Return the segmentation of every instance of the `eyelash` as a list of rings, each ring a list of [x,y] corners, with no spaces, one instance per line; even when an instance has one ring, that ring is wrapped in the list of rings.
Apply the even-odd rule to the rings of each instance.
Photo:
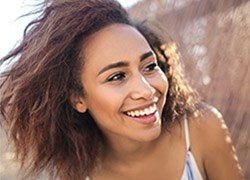
[[[154,71],[158,66],[159,65],[155,62],[152,63],[150,63],[147,67],[146,65],[145,71],[148,72]]]
[[[110,77],[109,77],[107,81],[120,81],[125,79],[126,77],[125,73],[123,72],[118,72],[116,73]]]
[[[126,73],[124,72],[118,72],[116,73],[107,79],[108,82],[115,81],[121,81],[125,79],[126,77]],[[154,63],[149,63],[151,64],[147,65],[144,71],[147,72],[151,72],[155,70],[158,66],[159,65],[155,62],[152,62]]]

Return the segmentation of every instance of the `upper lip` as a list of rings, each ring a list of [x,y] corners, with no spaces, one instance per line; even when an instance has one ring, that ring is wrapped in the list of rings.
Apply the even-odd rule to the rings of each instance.
[[[128,109],[130,110],[123,111],[126,112],[140,110],[144,110],[144,109],[149,107],[157,103],[158,102],[158,98],[155,98],[157,99],[153,101],[139,106],[132,108]]]

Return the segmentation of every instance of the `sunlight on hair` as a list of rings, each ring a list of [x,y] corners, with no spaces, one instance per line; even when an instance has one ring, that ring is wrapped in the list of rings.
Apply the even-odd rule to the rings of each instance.
[[[239,162],[239,160],[236,154],[236,152],[234,146],[232,147],[233,151],[233,159],[237,162],[236,166],[236,170],[237,168],[238,170],[242,175],[243,177],[244,175],[243,170],[240,165]]]
[[[224,130],[227,129],[228,129],[225,123],[224,122],[221,126],[223,130],[224,128]]]
[[[225,141],[228,143],[232,143],[231,138],[228,136],[226,136]]]
[[[165,44],[161,45],[161,47],[160,47],[164,52],[165,55],[167,55],[165,56],[169,58],[169,60],[168,60],[170,65],[175,63],[175,61],[179,60],[180,56],[180,54],[179,54],[176,42],[172,42]]]
[[[218,117],[216,118],[222,119],[222,114],[215,108],[211,108],[211,111]],[[223,124],[225,125],[224,121]]]

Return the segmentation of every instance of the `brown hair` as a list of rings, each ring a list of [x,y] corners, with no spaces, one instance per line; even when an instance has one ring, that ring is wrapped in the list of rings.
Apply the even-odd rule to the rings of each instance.
[[[84,57],[80,56],[80,52],[83,44],[88,36],[111,24],[116,23],[128,24],[136,27],[145,37],[158,56],[160,65],[168,77],[170,89],[167,95],[167,102],[164,109],[163,116],[164,114],[163,123],[179,118],[186,112],[192,112],[195,108],[195,97],[192,90],[185,81],[178,64],[174,65],[169,64],[168,58],[161,47],[163,42],[143,24],[133,25],[126,12],[116,1],[112,0],[55,0],[46,2],[43,12],[39,18],[31,22],[27,27],[20,45],[17,47],[0,61],[1,64],[5,62],[13,62],[10,68],[2,73],[0,109],[3,116],[1,124],[5,126],[10,134],[10,139],[14,142],[16,154],[21,163],[21,168],[27,171],[28,175],[37,175],[43,171],[47,171],[52,179],[59,177],[62,179],[82,179],[95,167],[98,156],[104,143],[102,134],[89,113],[79,113],[71,106],[70,99],[70,95],[74,93],[83,94],[84,88],[79,79],[79,74],[84,64]],[[13,60],[17,57],[17,61]]]

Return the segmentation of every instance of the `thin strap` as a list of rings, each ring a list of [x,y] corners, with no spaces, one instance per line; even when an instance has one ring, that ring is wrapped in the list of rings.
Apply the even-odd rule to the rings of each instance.
[[[185,113],[184,118],[184,126],[185,136],[186,146],[186,150],[189,150],[190,148],[190,143],[189,130],[187,118],[187,116]]]

